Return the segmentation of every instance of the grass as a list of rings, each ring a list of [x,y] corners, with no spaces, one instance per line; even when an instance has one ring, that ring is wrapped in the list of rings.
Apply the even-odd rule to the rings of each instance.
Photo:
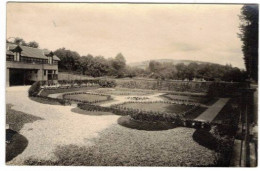
[[[98,88],[100,87],[81,87],[77,88],[73,87],[75,88],[62,89],[58,89],[50,90],[45,89],[41,92],[41,96],[48,96],[49,94],[64,93],[69,92],[84,91],[93,90]]]
[[[108,96],[104,96],[92,94],[72,94],[74,95],[67,94],[69,95],[66,95],[65,94],[64,99],[79,100],[90,102],[102,101],[107,100],[108,100]]]
[[[10,161],[18,155],[22,153],[27,146],[28,144],[28,140],[23,135],[19,134],[19,132],[26,123],[31,123],[38,120],[40,120],[43,118],[38,117],[28,114],[18,111],[11,109],[12,105],[11,104],[7,104],[6,107],[6,124],[9,124],[9,129],[6,130],[6,138],[9,140],[11,140],[10,143],[6,144],[6,162]]]
[[[123,127],[119,125],[115,125],[101,132],[99,137],[93,140],[93,145],[88,147],[71,145],[67,145],[58,147],[55,152],[58,159],[57,161],[45,161],[32,158],[24,162],[27,165],[55,165],[98,166],[214,166],[219,159],[219,153],[204,147],[195,142],[192,137],[195,129],[178,127],[180,128],[171,129],[163,131],[142,131]]]
[[[12,105],[11,104],[7,104],[6,107],[6,124],[9,124],[10,129],[11,129],[18,132],[22,129],[23,125],[27,123],[31,123],[38,120],[42,120],[42,118],[38,117],[28,114],[18,111],[11,109]]]
[[[198,96],[186,95],[170,94],[165,94],[160,97],[166,100],[176,100],[174,99],[181,100],[190,100],[188,101],[199,103],[204,104],[208,106],[210,106],[214,104],[218,99],[219,98],[211,98],[204,96]]]
[[[177,104],[171,104],[163,103],[157,102],[159,103],[125,103],[121,105],[120,106],[128,108],[138,109],[146,111],[162,112],[175,113],[180,113],[188,110],[192,108],[192,106],[183,105]]]
[[[155,91],[143,90],[137,90],[131,89],[117,88],[113,90],[114,89],[110,89],[104,88],[102,89],[98,89],[93,91],[93,92],[98,93],[110,95],[115,95],[119,96],[124,95],[124,96],[129,95],[134,95],[139,96],[153,94],[154,92]]]

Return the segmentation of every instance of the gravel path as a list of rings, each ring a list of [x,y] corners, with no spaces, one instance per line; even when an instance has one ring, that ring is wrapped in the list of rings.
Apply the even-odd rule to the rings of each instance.
[[[25,124],[23,128],[20,131],[20,135],[21,134],[27,138],[29,142],[28,146],[23,153],[19,155],[7,164],[14,164],[16,165],[23,164],[23,161],[31,157],[33,158],[46,160],[50,159],[55,160],[55,156],[53,152],[58,145],[67,145],[71,144],[78,145],[82,145],[91,144],[89,139],[97,137],[99,132],[117,123],[119,116],[115,115],[92,116],[86,115],[81,115],[71,112],[72,106],[68,106],[52,105],[43,104],[33,101],[28,98],[28,93],[29,86],[24,86],[20,87],[10,87],[6,89],[6,104],[13,104],[13,109],[19,111],[43,118],[45,120],[39,120],[32,123]]]

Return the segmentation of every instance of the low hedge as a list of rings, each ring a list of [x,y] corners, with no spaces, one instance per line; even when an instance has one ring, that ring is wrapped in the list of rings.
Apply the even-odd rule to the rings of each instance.
[[[101,87],[111,88],[116,87],[116,82],[113,80],[96,79],[90,79],[88,80],[59,80],[58,82],[61,84],[76,84],[74,83],[81,84],[90,84],[99,85]]]
[[[117,84],[116,83],[114,80],[101,80],[100,78],[99,82],[98,82],[101,87],[112,88],[116,87]]]
[[[51,102],[55,102],[53,103],[57,102],[58,104],[65,105],[71,105],[71,102],[68,100],[63,99],[51,98],[46,96],[42,96],[36,95],[38,96],[32,96],[35,98],[39,99],[39,102],[44,103],[44,101],[48,101],[47,105],[48,104],[50,103],[51,105]],[[36,99],[35,101],[37,101]]]

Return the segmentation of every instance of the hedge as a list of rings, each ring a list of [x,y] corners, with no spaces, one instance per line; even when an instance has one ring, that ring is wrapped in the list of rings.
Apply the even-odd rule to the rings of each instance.
[[[38,81],[34,83],[33,83],[31,87],[30,87],[28,91],[29,97],[37,96],[41,88],[41,83],[42,82]]]

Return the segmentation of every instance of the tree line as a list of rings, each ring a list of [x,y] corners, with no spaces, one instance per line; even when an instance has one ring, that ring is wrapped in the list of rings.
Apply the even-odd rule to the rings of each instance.
[[[77,52],[62,48],[58,49],[53,53],[61,59],[59,63],[59,71],[65,71],[74,72],[95,77],[106,76],[114,76],[119,78],[124,77],[146,77],[160,79],[173,79],[182,80],[186,79],[191,80],[195,78],[202,78],[206,80],[240,81],[244,81],[248,77],[256,81],[258,80],[258,17],[259,19],[258,5],[252,5],[248,4],[243,6],[241,10],[241,14],[239,17],[241,21],[240,27],[241,33],[237,34],[243,43],[242,48],[246,68],[246,72],[230,65],[207,64],[209,63],[201,64],[193,62],[187,65],[180,63],[175,65],[171,63],[162,63],[155,61],[150,61],[149,65],[146,69],[142,69],[135,67],[131,67],[127,65],[124,56],[120,53],[113,58],[105,58],[102,56],[94,56],[90,54],[81,57]],[[38,43],[34,41],[27,42],[21,38],[17,37],[10,43],[37,48],[40,47]],[[8,39],[6,42],[9,43]]]
[[[6,43],[13,43],[19,45],[26,46],[36,48],[40,47],[39,46],[39,44],[35,41],[26,42],[23,38],[15,37],[13,41],[9,41],[7,38]]]
[[[205,63],[199,64],[195,62],[191,62],[190,64],[186,65],[183,63],[174,64],[172,63],[163,63],[156,61],[151,60],[147,68],[143,69],[136,67],[132,67],[126,64],[126,60],[122,53],[118,53],[115,57],[107,58],[100,56],[94,56],[90,54],[84,56],[80,56],[76,51],[72,51],[64,48],[61,48],[54,51],[54,54],[58,56],[61,60],[59,63],[59,70],[62,71],[72,72],[84,75],[94,76],[92,77],[112,76],[117,78],[128,77],[142,77],[159,79],[166,80],[164,79],[183,80],[193,80],[194,78],[203,79],[211,81],[217,80],[228,81],[244,81],[246,78],[246,72],[230,65],[221,65],[217,64]]]
[[[126,60],[122,53],[118,53],[115,57],[106,58],[103,56],[94,56],[90,54],[86,55],[80,56],[78,52],[74,51],[64,48],[60,48],[56,50],[53,53],[61,59],[58,65],[60,72],[67,72],[84,75],[95,77],[99,77],[108,76],[117,78],[130,77],[142,77],[158,79],[165,80],[165,79],[180,80],[184,80],[203,79],[209,81],[243,81],[245,80],[247,76],[246,72],[230,65],[223,65],[208,63],[203,63],[199,64],[195,62],[192,62],[187,65],[183,63],[174,64],[172,63],[162,63],[157,61],[151,60],[148,66],[144,69],[136,67],[132,67],[126,64]],[[27,43],[21,38],[15,38],[13,43],[32,47],[37,47],[40,45],[34,41]],[[35,46],[30,45],[35,44]]]

